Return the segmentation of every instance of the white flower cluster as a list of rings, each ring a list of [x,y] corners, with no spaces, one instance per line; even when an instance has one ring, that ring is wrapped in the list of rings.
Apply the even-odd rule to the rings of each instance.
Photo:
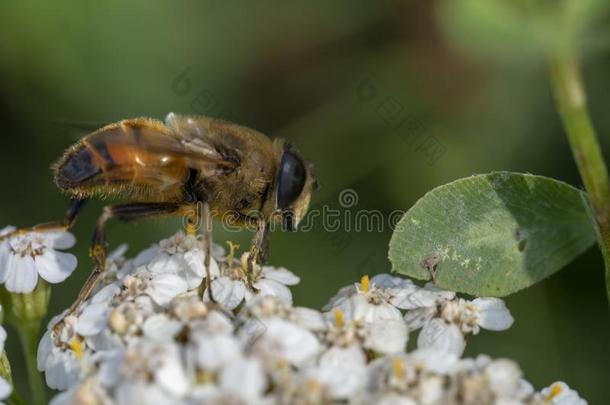
[[[322,311],[293,306],[291,293],[287,286],[298,283],[299,278],[284,268],[258,267],[248,278],[243,264],[217,246],[212,251],[212,290],[215,303],[205,294],[202,301],[200,290],[205,274],[200,239],[179,233],[129,260],[124,259],[125,247],[110,256],[105,282],[77,313],[66,317],[61,328],[54,328],[57,318],[51,323],[39,346],[38,365],[50,387],[63,391],[53,399],[52,404],[232,404],[322,404],[327,403],[380,404],[546,404],[579,405],[587,403],[564,383],[557,382],[537,393],[522,377],[521,371],[514,361],[480,356],[475,359],[461,359],[466,337],[483,329],[500,330],[509,328],[513,320],[503,301],[493,298],[466,300],[428,284],[422,288],[406,279],[383,274],[342,289]],[[408,335],[420,327],[417,348],[407,353]]]

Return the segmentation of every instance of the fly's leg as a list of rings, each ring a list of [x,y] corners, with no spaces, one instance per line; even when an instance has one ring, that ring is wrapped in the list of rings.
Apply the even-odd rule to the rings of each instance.
[[[201,288],[205,286],[205,290],[207,290],[211,302],[216,303],[212,290],[212,279],[210,267],[212,238],[212,224],[209,204],[206,202],[199,202],[198,205],[199,209],[198,211],[202,226],[203,232],[203,241],[204,263],[205,273],[206,271],[205,284],[201,284]],[[202,297],[204,291],[200,291]]]
[[[97,222],[93,237],[93,242],[89,252],[94,262],[94,269],[82,288],[76,300],[71,306],[67,314],[71,314],[75,313],[83,302],[89,298],[98,281],[101,279],[106,269],[107,247],[105,232],[106,223],[109,219],[114,218],[124,222],[148,217],[178,214],[183,205],[174,203],[132,203],[128,204],[121,204],[105,207]],[[61,320],[55,327],[61,327]]]
[[[77,198],[70,199],[70,204],[63,220],[39,224],[29,227],[16,229],[0,237],[0,242],[1,242],[14,236],[20,235],[31,232],[40,232],[63,231],[70,229],[76,221],[76,219],[86,201],[85,199]]]
[[[247,260],[247,281],[249,288],[258,293],[258,289],[253,286],[253,278],[256,265],[261,265],[266,263],[268,256],[269,223],[262,219],[257,220],[257,230],[250,249]]]

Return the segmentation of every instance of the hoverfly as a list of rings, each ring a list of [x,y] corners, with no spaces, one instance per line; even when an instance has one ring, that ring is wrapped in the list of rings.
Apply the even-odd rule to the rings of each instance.
[[[307,212],[312,192],[318,186],[310,164],[281,139],[271,140],[257,131],[225,121],[201,116],[185,116],[169,113],[164,122],[148,118],[129,119],[108,125],[86,136],[70,147],[53,166],[56,185],[72,198],[64,220],[21,229],[4,236],[0,240],[10,237],[16,232],[66,230],[72,227],[85,201],[92,198],[106,196],[123,198],[127,203],[106,206],[96,224],[90,253],[95,266],[69,313],[76,311],[81,303],[88,298],[105,271],[107,252],[105,229],[107,221],[114,218],[123,222],[157,216],[187,216],[190,224],[201,223],[204,229],[203,247],[207,274],[205,287],[213,301],[209,272],[211,240],[210,219],[215,216],[239,225],[256,226],[256,232],[248,254],[247,271],[251,274],[253,266],[264,263],[267,258],[269,224],[280,222],[284,229],[295,230]]]

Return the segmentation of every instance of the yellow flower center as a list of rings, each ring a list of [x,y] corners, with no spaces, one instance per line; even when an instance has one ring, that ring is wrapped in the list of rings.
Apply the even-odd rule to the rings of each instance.
[[[198,370],[196,374],[195,375],[195,379],[196,383],[202,385],[211,384],[215,383],[216,379],[216,375],[214,372],[207,370]]]
[[[392,367],[393,365],[393,372],[394,376],[400,379],[404,378],[406,374],[405,367],[403,361],[399,358],[395,358],[394,357]]]
[[[76,357],[78,360],[82,360],[84,356],[84,347],[81,340],[75,337],[76,338],[71,339],[69,343],[69,345],[70,349],[74,352]]]
[[[334,313],[335,317],[335,323],[338,328],[342,328],[344,325],[344,315],[343,311],[339,309],[335,309]]]
[[[546,401],[550,401],[562,393],[562,389],[563,390],[561,385],[557,383],[555,383],[551,385],[549,394],[547,395],[546,400]]]
[[[369,279],[368,275],[363,275],[360,281],[361,287],[361,291],[365,293],[367,293],[369,290]]]

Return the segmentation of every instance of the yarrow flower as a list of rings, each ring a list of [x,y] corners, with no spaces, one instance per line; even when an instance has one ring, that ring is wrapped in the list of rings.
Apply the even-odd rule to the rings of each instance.
[[[481,329],[502,330],[511,326],[513,318],[501,299],[479,298],[470,301],[430,284],[419,286],[406,279],[383,274],[342,288],[322,311],[294,306],[289,288],[300,280],[286,269],[263,265],[247,275],[248,268],[216,245],[212,252],[212,286],[215,302],[200,291],[205,281],[204,256],[198,238],[178,233],[129,260],[124,257],[124,247],[109,256],[108,268],[111,273],[76,313],[67,316],[61,329],[53,328],[56,317],[39,345],[38,366],[45,374],[48,386],[62,391],[50,404],[95,403],[132,404],[257,403],[261,404],[314,403],[450,404],[466,403],[582,405],[586,402],[564,383],[556,383],[538,392],[524,379],[518,365],[511,360],[486,357],[461,358],[466,336],[478,334]],[[406,351],[409,334],[421,328],[417,350]]]
[[[48,232],[38,232],[20,233],[10,237],[0,243],[0,283],[4,284],[7,290],[16,293],[29,293],[33,291],[37,284],[39,276],[50,283],[59,283],[65,280],[75,269],[77,265],[76,257],[71,254],[59,251],[57,249],[63,250],[72,247],[75,243],[75,238],[70,232],[50,231]],[[0,230],[0,236],[5,235],[16,229],[10,226]]]
[[[543,389],[539,395],[535,398],[545,404],[560,405],[585,405],[588,403],[583,399],[582,399],[576,391],[571,389],[566,383],[559,381]]]
[[[245,301],[249,301],[259,295],[273,296],[289,304],[292,304],[292,295],[288,287],[299,283],[300,279],[286,268],[267,266],[257,266],[253,269],[252,274],[248,274],[247,261],[248,253],[244,253],[240,261],[232,260],[232,253],[219,269],[217,265],[212,273],[214,278],[211,286],[214,300],[227,309],[232,310],[236,308]],[[196,262],[203,268],[202,261],[198,259]],[[209,295],[206,291],[205,299],[210,301]]]
[[[465,336],[478,334],[481,328],[496,331],[508,329],[514,321],[503,301],[497,298],[480,298],[470,301],[460,298],[444,301],[433,307],[422,307],[405,315],[406,322],[413,330],[422,327],[418,340],[418,348],[434,348],[461,356],[465,347]]]

